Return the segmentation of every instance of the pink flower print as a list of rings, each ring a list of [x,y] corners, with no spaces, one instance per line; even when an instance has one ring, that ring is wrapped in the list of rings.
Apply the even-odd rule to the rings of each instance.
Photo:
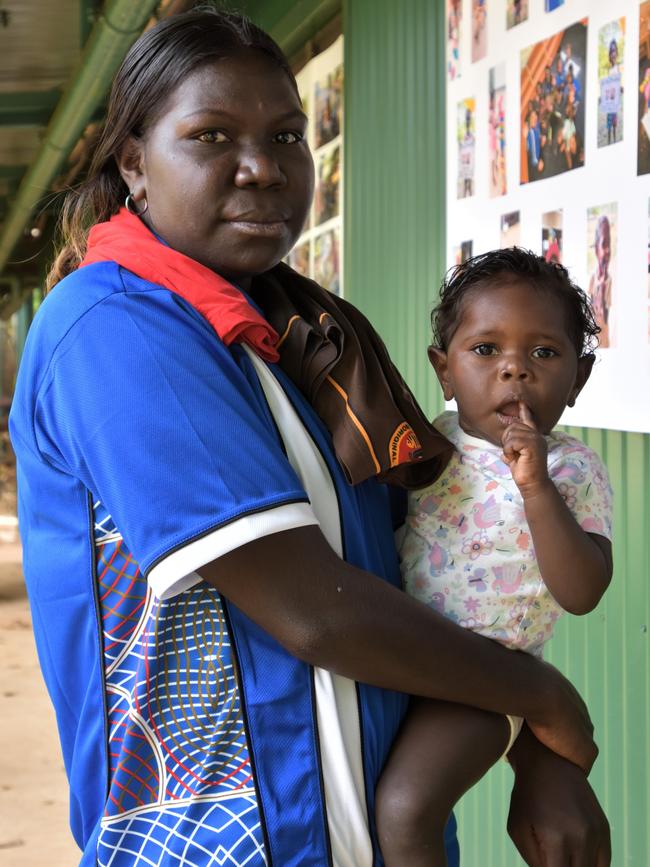
[[[459,476],[460,472],[459,468],[456,465],[449,470],[449,475],[450,477],[455,478]]]
[[[479,530],[469,539],[465,541],[462,548],[462,552],[470,557],[470,560],[475,560],[483,554],[489,554],[494,544]]]
[[[475,599],[476,598],[470,596],[464,600],[464,605],[467,611],[471,613],[475,613],[479,607],[479,600]]]
[[[485,485],[485,491],[488,492],[498,487],[498,483],[496,481],[492,480]]]
[[[527,606],[521,603],[516,603],[510,610],[509,627],[517,633],[521,630],[525,630],[530,626],[531,622],[526,616]]]
[[[460,493],[462,489],[458,484],[454,484],[449,487],[449,493],[453,495]]]
[[[576,499],[577,491],[576,487],[565,482],[561,482],[558,486],[558,489],[568,508],[573,508],[576,503]]]
[[[598,467],[594,469],[593,476],[593,482],[597,488],[601,491],[609,491],[609,481],[606,475],[602,469]]]
[[[449,510],[446,507],[445,509],[441,511],[438,517],[439,517],[441,521],[445,522],[449,522],[450,514]]]

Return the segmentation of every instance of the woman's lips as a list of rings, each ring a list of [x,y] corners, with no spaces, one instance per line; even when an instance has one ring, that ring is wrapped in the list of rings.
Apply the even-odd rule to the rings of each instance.
[[[271,220],[267,221],[247,220],[231,220],[227,222],[236,230],[245,234],[261,237],[279,237],[285,234],[287,229],[287,221],[283,220]]]

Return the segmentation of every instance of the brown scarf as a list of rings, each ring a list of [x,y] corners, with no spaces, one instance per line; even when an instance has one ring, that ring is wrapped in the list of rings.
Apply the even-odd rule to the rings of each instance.
[[[391,360],[384,343],[365,317],[353,306],[281,263],[266,274],[254,279],[251,294],[280,338],[276,346],[280,353],[280,365],[297,385],[331,432],[335,451],[351,485],[376,475],[382,481],[408,488],[416,488],[432,482],[445,466],[454,448],[429,422]]]

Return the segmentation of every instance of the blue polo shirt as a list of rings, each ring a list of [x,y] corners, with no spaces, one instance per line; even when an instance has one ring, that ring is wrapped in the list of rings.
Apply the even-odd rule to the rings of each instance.
[[[379,867],[382,863],[374,830],[374,788],[406,706],[403,695],[340,679],[298,661],[197,575],[198,568],[241,545],[267,534],[324,521],[313,494],[270,410],[268,387],[276,388],[331,486],[342,557],[398,586],[400,582],[386,488],[372,481],[351,488],[334,457],[329,434],[290,380],[274,365],[265,366],[270,380],[263,389],[256,361],[240,346],[225,347],[206,320],[183,299],[108,262],[81,268],[59,284],[42,305],[30,331],[19,374],[9,426],[18,462],[19,512],[25,572],[41,666],[55,709],[70,787],[72,832],[83,852],[81,865],[275,865],[279,867]],[[450,825],[450,864],[457,863],[455,839]],[[352,742],[359,755],[346,755]]]

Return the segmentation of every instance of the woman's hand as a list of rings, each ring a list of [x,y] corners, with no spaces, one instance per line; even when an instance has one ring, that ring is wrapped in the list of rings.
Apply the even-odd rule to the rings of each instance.
[[[611,848],[609,824],[584,774],[574,765],[564,760],[541,745],[525,726],[510,752],[509,758],[515,772],[515,778],[508,821],[508,831],[521,856],[530,867],[609,867],[611,860]]]
[[[527,716],[527,724],[539,742],[562,758],[580,767],[585,774],[589,773],[598,755],[598,749],[593,739],[593,726],[586,705],[573,685],[556,669],[548,663],[540,662],[544,667],[543,680],[549,680],[549,687],[546,699],[540,702],[541,710],[536,714]]]

